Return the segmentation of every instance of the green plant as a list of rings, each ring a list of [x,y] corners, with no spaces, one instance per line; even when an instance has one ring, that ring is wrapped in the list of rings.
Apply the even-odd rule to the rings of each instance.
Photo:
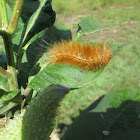
[[[56,110],[59,105],[59,103],[66,93],[71,89],[77,89],[83,86],[93,82],[97,77],[103,73],[105,67],[97,71],[88,71],[80,68],[67,65],[47,65],[46,54],[46,50],[47,44],[45,48],[37,43],[42,41],[42,39],[49,43],[49,42],[53,43],[59,41],[63,39],[71,39],[71,33],[68,27],[66,26],[55,23],[55,13],[52,9],[51,0],[39,0],[35,1],[31,0],[1,0],[0,3],[1,22],[0,34],[3,39],[5,50],[1,51],[2,56],[6,56],[6,61],[5,65],[1,65],[0,70],[0,104],[1,102],[0,110],[0,114],[3,115],[10,113],[14,113],[15,111],[19,110],[20,106],[23,108],[26,102],[31,102],[22,117],[20,115],[20,127],[22,124],[22,128],[19,135],[17,134],[10,133],[12,139],[13,137],[18,139],[22,137],[22,139],[27,139],[26,134],[30,140],[34,135],[37,140],[41,135],[43,139],[49,139],[50,132],[53,130],[54,123],[53,122],[56,115]],[[94,33],[100,30],[104,30],[105,28],[94,21],[91,16],[83,18],[79,23],[79,28],[73,39],[74,41],[78,41],[83,42],[82,37],[89,34]],[[118,45],[112,45],[113,55],[115,54],[118,49]],[[53,83],[54,84],[60,84],[69,87],[68,88],[58,85],[48,86]],[[33,120],[34,116],[36,116],[35,120],[29,126],[30,119]],[[42,130],[44,125],[48,124],[44,132]],[[9,135],[6,131],[5,135]],[[21,122],[23,117],[23,123]],[[38,114],[39,110],[41,112]],[[44,117],[44,121],[40,122],[42,121]],[[40,126],[38,130],[39,124]],[[32,98],[37,97],[34,99]]]
[[[41,138],[44,139],[49,139],[49,137],[53,129],[54,123],[54,118],[56,115],[56,110],[60,102],[66,93],[67,94],[69,91],[69,89],[63,86],[57,85],[52,85],[50,86],[38,95],[36,99],[32,101],[30,105],[26,110],[22,110],[22,113],[15,116],[15,119],[10,122],[4,129],[0,137],[2,139],[15,139],[20,140],[18,139],[29,140],[33,139],[37,140]],[[10,128],[13,127],[12,129]]]

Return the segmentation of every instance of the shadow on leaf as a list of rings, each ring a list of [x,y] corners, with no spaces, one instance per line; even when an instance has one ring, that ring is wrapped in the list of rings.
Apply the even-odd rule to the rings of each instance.
[[[124,92],[122,91],[112,93],[105,95],[107,96],[102,97],[90,106],[84,111],[80,114],[80,115],[72,124],[65,133],[63,137],[62,136],[62,140],[119,140],[125,140],[125,139],[129,140],[136,139],[134,140],[139,140],[140,136],[140,120],[139,116],[140,112],[139,107],[140,109],[140,98],[138,94],[138,90],[126,90],[128,91],[124,90]],[[116,100],[116,101],[113,101],[113,96],[117,96]],[[134,98],[130,100],[126,98],[131,98],[129,97]],[[124,101],[122,101],[121,103],[122,97]],[[134,99],[137,100],[138,101],[134,101]],[[117,101],[119,98],[121,99]],[[115,94],[117,95],[112,95]]]

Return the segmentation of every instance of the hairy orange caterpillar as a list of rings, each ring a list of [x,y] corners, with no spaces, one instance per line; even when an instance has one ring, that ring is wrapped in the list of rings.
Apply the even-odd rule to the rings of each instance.
[[[108,44],[101,43],[97,44],[83,44],[79,42],[69,41],[63,41],[58,43],[57,43],[52,46],[48,51],[48,56],[49,62],[51,62],[53,64],[59,64],[63,63],[66,64],[70,64],[84,68],[89,70],[98,69],[102,66],[108,64],[112,56],[112,51]]]

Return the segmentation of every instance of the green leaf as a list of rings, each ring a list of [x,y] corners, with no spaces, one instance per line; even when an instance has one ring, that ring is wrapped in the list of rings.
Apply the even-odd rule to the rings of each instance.
[[[133,139],[138,140],[140,136],[140,106],[140,93],[139,95],[140,88],[136,88],[138,89],[128,89],[112,92],[101,98],[91,105],[84,111],[79,116],[68,129],[66,133],[64,135],[62,139],[63,140],[76,140],[78,139],[83,140],[87,139],[102,140],[106,139],[109,140],[117,140],[115,139],[123,140],[128,139],[126,140],[131,140]]]
[[[82,69],[78,67],[75,67],[71,65],[59,64],[51,65],[47,65],[47,54],[44,54],[42,58],[38,61],[38,66],[33,68],[32,72],[29,77],[28,80],[29,83],[28,86],[37,91],[42,90],[47,86],[50,84],[55,83],[57,84],[58,83],[66,86],[72,88],[77,88],[82,87],[91,83],[103,73],[104,69],[106,66],[103,67],[99,70],[87,71],[89,70]],[[118,45],[112,45],[113,56],[113,58],[120,48]],[[35,76],[34,76],[39,70],[39,69],[43,70],[41,71]]]
[[[38,140],[41,138],[42,140],[46,140],[50,138],[49,137],[52,131],[55,124],[54,122],[56,114],[56,111],[59,106],[60,101],[62,100],[65,95],[69,92],[69,88],[65,87],[61,85],[50,85],[50,86],[46,88],[43,92],[40,92],[37,96],[29,105],[25,113],[23,118],[22,133],[22,139],[25,140],[29,140],[34,139]]]
[[[21,46],[25,46],[28,41],[33,37],[39,33],[43,30],[53,25],[53,24],[55,20],[55,13],[52,9],[51,2],[51,0],[41,0],[35,1],[35,2],[30,0],[26,0],[24,3],[20,21],[18,25],[18,28],[14,36],[14,43],[18,45],[16,39],[17,38],[19,39],[20,37],[21,45]],[[23,33],[20,32],[22,31]],[[19,44],[19,41],[18,42]]]
[[[3,101],[7,101],[13,99],[20,91],[21,90],[17,90],[12,92],[7,92],[1,89],[0,90],[0,99],[5,100]]]
[[[23,37],[24,31],[26,25],[22,20],[20,16],[18,23],[18,25],[15,32],[12,36],[13,45],[16,47],[20,47],[19,46]]]
[[[20,96],[18,96],[20,92],[20,90],[15,91],[11,92],[7,92],[3,90],[0,90],[0,115],[1,115],[8,111],[19,104],[21,101]]]
[[[0,99],[0,115],[1,115],[5,113],[14,107],[18,105],[18,103],[6,101]]]
[[[105,30],[106,28],[97,23],[93,20],[92,16],[88,16],[84,18],[78,23],[78,30],[73,39],[77,41],[82,41],[82,37],[86,35],[94,33],[100,30]]]
[[[5,0],[5,1],[10,7],[13,12],[15,5],[17,1],[18,0]]]
[[[72,66],[68,65],[48,65],[38,74],[34,77],[28,85],[30,87],[36,90],[37,91],[42,90],[48,85],[53,83],[58,84],[58,83],[66,86],[70,88],[76,88],[81,87],[92,82],[102,73],[104,69],[103,68],[98,71],[89,71]]]
[[[8,84],[8,79],[3,77],[0,75],[0,89],[7,90],[9,89],[8,85],[7,82]]]

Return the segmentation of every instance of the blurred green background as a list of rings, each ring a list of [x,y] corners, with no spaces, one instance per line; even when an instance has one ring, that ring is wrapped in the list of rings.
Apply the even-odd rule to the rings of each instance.
[[[130,6],[135,5],[140,3],[140,0],[67,0],[63,1],[57,0],[52,0],[52,3],[53,7],[57,13],[60,12],[58,13],[63,13],[67,15],[73,12],[74,14],[83,13],[91,12],[91,10],[101,9],[105,7],[109,7],[107,8],[118,5],[119,6]]]
[[[140,36],[140,0],[97,0],[65,0],[66,1],[53,0],[52,4],[53,8],[56,12],[57,21],[65,24],[69,24],[73,35],[74,35],[77,30],[77,24],[81,18],[88,15],[92,15],[93,19],[100,24],[108,28],[107,31],[97,33],[96,35],[92,35],[85,37],[85,42],[92,42],[96,41],[103,42],[101,41],[116,43],[123,45],[123,49],[118,53],[110,63],[103,74],[97,79],[95,81],[92,85],[89,85],[78,90],[73,91],[68,95],[65,98],[61,104],[59,117],[57,119],[57,123],[59,124],[60,128],[65,129],[64,125],[69,125],[75,117],[79,115],[80,111],[86,108],[97,99],[102,95],[106,94],[109,92],[121,89],[132,88],[138,87],[140,84],[140,40],[139,42]]]

